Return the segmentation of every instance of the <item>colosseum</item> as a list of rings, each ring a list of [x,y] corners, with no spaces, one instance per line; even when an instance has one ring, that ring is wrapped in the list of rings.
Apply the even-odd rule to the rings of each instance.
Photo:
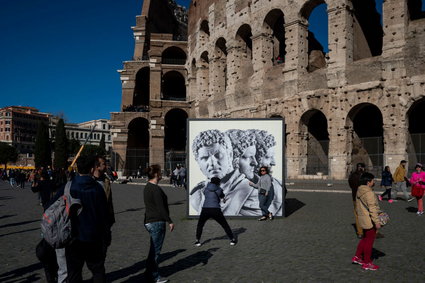
[[[286,125],[286,173],[288,178],[315,178],[344,179],[357,161],[366,163],[370,171],[378,174],[386,164],[394,169],[402,159],[409,160],[410,167],[419,161],[425,161],[423,153],[425,124],[421,119],[425,109],[425,19],[421,1],[395,0],[383,1],[381,15],[374,0],[192,0],[189,11],[188,36],[188,96],[191,103],[190,116],[200,118],[251,118],[284,117]],[[310,16],[320,5],[326,5],[326,16],[322,18],[322,28],[328,30],[328,46],[324,46],[317,41],[309,23]]]
[[[121,112],[112,113],[114,155],[116,167],[131,171],[141,163],[153,162],[165,165],[180,159],[183,163],[186,144],[186,118],[256,118],[283,117],[286,125],[286,177],[291,178],[310,178],[345,179],[356,162],[365,162],[372,173],[379,173],[386,164],[394,170],[401,159],[407,159],[411,168],[417,162],[425,162],[425,123],[421,121],[425,108],[425,14],[421,0],[256,0],[192,0],[189,9],[187,26],[185,11],[172,0],[144,0],[142,12],[134,28],[135,46],[133,59],[124,63],[121,73],[122,89]],[[313,31],[317,24],[328,33],[327,44],[320,43]],[[324,7],[325,14],[320,20],[308,23],[313,12]]]

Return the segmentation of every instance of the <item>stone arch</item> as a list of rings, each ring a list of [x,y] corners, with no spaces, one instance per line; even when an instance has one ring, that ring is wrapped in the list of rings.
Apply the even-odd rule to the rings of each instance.
[[[161,89],[162,99],[167,100],[175,100],[182,101],[186,100],[186,88],[185,77],[178,71],[172,70],[174,71],[169,71],[162,75],[162,85]]]
[[[301,148],[300,152],[301,162],[301,170],[302,174],[313,175],[319,174],[328,175],[329,167],[328,161],[329,145],[329,141],[328,124],[327,119],[323,112],[317,109],[310,109],[304,113],[301,117],[299,126],[302,140],[300,144]]]
[[[253,44],[252,39],[252,33],[250,25],[246,24],[242,24],[244,25],[240,26],[236,33],[235,39],[236,49],[236,53],[237,51],[236,57],[239,61],[237,65],[238,72],[239,78],[245,78],[250,77],[253,73],[253,61],[252,63],[253,56],[253,52],[252,48]]]
[[[274,9],[269,11],[264,20],[263,29],[264,33],[270,36],[271,40],[269,47],[270,48],[266,48],[269,54],[264,54],[264,58],[270,58],[274,64],[280,64],[284,62],[286,53],[285,32],[284,23],[285,25],[284,14],[280,9]],[[269,53],[271,50],[271,54]]]
[[[204,48],[207,47],[209,40],[210,35],[209,22],[206,20],[202,20],[200,24],[199,33],[199,46],[200,48]]]
[[[215,44],[214,55],[215,64],[214,65],[214,78],[215,80],[214,85],[214,89],[216,93],[220,93],[226,90],[227,86],[227,48],[226,44],[227,44],[226,40],[222,37],[217,39]]]
[[[187,132],[187,120],[188,116],[187,112],[179,108],[175,108],[168,111],[165,116],[165,130],[164,128],[165,135],[164,142],[165,164],[165,168],[171,172],[176,166],[178,164],[185,164]]]
[[[130,121],[128,125],[128,132],[127,145],[125,170],[127,175],[135,175],[139,168],[143,170],[145,168],[149,165],[149,142],[150,138],[149,133],[149,122],[146,118],[137,117]]]
[[[413,103],[410,107],[406,114],[408,123],[408,140],[407,144],[408,162],[409,169],[413,170],[416,163],[425,163],[425,124],[423,121],[423,113],[425,113],[425,98],[421,98]]]
[[[172,46],[167,48],[162,52],[162,64],[164,64],[185,65],[187,57],[185,52],[180,48],[175,46]]]
[[[348,153],[351,154],[351,162],[348,162],[353,166],[360,162],[365,163],[369,172],[379,176],[383,169],[383,155],[384,151],[383,130],[383,116],[381,110],[376,105],[369,103],[360,103],[353,107],[349,112],[347,116],[345,128],[349,131],[347,137],[348,149]]]
[[[133,106],[149,106],[150,96],[150,68],[148,67],[144,67],[139,70],[136,74],[135,79],[135,86],[133,94]]]
[[[328,51],[328,22],[327,5],[326,1],[322,0],[310,0],[305,2],[300,11],[300,16],[309,23],[308,26],[308,32],[304,35],[307,37],[308,51],[308,62],[307,71],[312,72],[318,69],[325,68],[326,66],[326,62],[325,58]],[[318,33],[323,30],[326,35],[326,42],[320,43],[317,37]],[[321,14],[315,17],[321,20],[316,23],[310,23],[310,16],[316,12]]]
[[[207,20],[203,20],[200,25],[200,31],[204,33],[208,36],[210,36],[209,23]]]
[[[353,60],[357,60],[374,56],[378,56],[382,54],[383,38],[383,28],[381,22],[381,17],[376,8],[376,0],[352,0],[354,13],[353,26]]]

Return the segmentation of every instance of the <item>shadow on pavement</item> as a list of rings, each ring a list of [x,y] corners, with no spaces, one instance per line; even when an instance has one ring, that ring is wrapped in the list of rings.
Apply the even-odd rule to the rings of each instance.
[[[168,277],[173,274],[195,266],[201,263],[204,265],[208,264],[209,259],[213,256],[213,253],[217,251],[219,248],[211,248],[205,251],[200,251],[179,260],[170,265],[160,268],[160,272],[164,277]]]
[[[142,261],[136,263],[128,267],[115,271],[111,272],[107,274],[107,278],[108,282],[112,282],[140,272],[144,269],[146,264],[146,260],[142,260]],[[186,251],[186,249],[179,249],[172,252],[168,252],[160,255],[159,262],[161,262],[169,259],[173,257],[182,252]],[[145,279],[143,274],[138,274],[138,275],[131,277],[125,281],[123,282],[145,282]]]
[[[407,211],[411,213],[416,213],[418,211],[417,207],[414,207],[410,206],[406,208]]]
[[[117,212],[114,214],[119,214],[129,212],[133,212],[140,211],[144,209],[145,209],[145,207],[141,207],[139,208],[133,208],[127,209],[123,211]]]
[[[0,200],[7,200],[14,199],[14,197],[8,196],[2,196],[1,198],[0,196]]]
[[[9,218],[10,217],[17,216],[17,214],[13,214],[13,216],[11,213],[10,215],[6,215],[0,216],[0,219]]]
[[[304,206],[305,206],[305,203],[293,198],[287,198],[285,201],[285,217],[287,217],[289,216]]]
[[[0,237],[0,238],[6,236],[16,234],[27,232],[36,230],[40,230],[40,229],[38,226],[37,228],[29,229],[21,231],[13,232],[5,234],[1,234]]]
[[[41,221],[41,217],[40,219],[33,220],[20,222],[15,223],[11,223],[3,225],[0,226],[0,230],[2,228],[18,226],[27,224]]]
[[[176,201],[178,202],[170,203],[169,202],[169,206],[178,205],[184,204],[186,202],[184,201]]]
[[[40,282],[42,281],[38,274],[32,274],[26,277],[25,278],[25,274],[31,273],[38,270],[42,270],[42,266],[41,263],[34,263],[34,264],[24,267],[20,268],[0,274],[0,282],[4,282],[7,280],[12,280],[7,282]]]
[[[247,229],[242,227],[240,228],[232,229],[232,231],[234,235],[235,239],[237,239],[239,234],[241,234],[247,231]],[[223,236],[212,238],[204,241],[203,244],[209,243],[210,242],[214,240],[224,240],[228,239],[227,235],[223,235]]]
[[[378,258],[382,257],[386,256],[386,254],[374,248],[372,250],[372,254],[371,258],[374,259],[380,259]]]

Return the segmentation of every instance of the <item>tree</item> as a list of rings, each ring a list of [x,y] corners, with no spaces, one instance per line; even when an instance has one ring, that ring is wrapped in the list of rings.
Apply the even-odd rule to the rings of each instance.
[[[9,144],[2,142],[0,142],[0,164],[5,164],[5,170],[8,162],[14,162],[16,161],[18,157],[18,153],[15,147],[9,145]]]
[[[63,168],[67,168],[68,150],[68,140],[66,136],[66,133],[63,119],[59,119],[59,120],[56,126],[55,134],[54,155],[54,168],[57,169]]]
[[[43,122],[40,122],[38,126],[36,137],[35,145],[34,158],[36,168],[41,167],[46,167],[51,165],[51,147],[49,139],[48,128],[47,124]]]
[[[100,149],[101,148],[106,152],[105,140],[105,136],[106,135],[102,134],[101,139],[99,145]]]
[[[74,138],[73,138],[69,141],[68,146],[68,152],[72,155],[78,154],[77,153],[81,146],[80,142]]]
[[[81,154],[84,155],[99,155],[103,156],[107,154],[106,153],[105,149],[101,148],[100,146],[94,145],[85,145],[83,150]]]

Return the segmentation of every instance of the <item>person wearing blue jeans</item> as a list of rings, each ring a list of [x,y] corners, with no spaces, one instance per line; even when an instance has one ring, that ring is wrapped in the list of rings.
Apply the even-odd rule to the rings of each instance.
[[[145,217],[144,224],[150,236],[150,248],[146,263],[145,277],[148,282],[163,283],[168,282],[168,279],[161,278],[159,271],[158,260],[165,237],[166,229],[166,222],[170,223],[169,224],[170,233],[174,230],[174,225],[169,215],[168,200],[167,196],[162,189],[158,186],[158,182],[162,179],[161,168],[159,165],[151,165],[146,170],[148,177],[148,181],[144,189]]]
[[[273,220],[273,215],[268,209],[273,199],[274,195],[274,191],[272,185],[272,177],[270,176],[268,167],[263,166],[260,168],[259,175],[260,177],[258,182],[255,185],[253,182],[249,182],[250,185],[258,189],[259,205],[262,212],[262,217],[258,221],[263,221],[268,219]]]

